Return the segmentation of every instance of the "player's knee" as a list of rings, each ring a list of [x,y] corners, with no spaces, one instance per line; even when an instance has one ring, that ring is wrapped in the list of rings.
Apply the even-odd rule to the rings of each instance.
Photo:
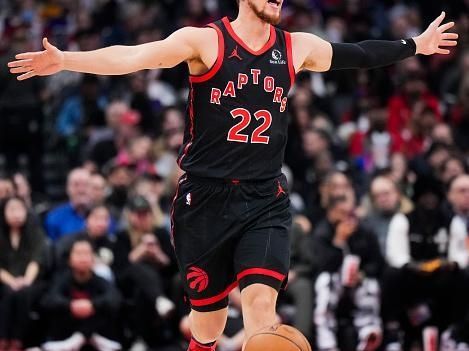
[[[243,289],[242,296],[243,308],[248,308],[257,311],[257,313],[262,314],[266,313],[268,314],[274,312],[275,308],[277,292],[272,288],[267,286],[259,285],[252,285]]]
[[[217,311],[204,313],[192,311],[189,318],[192,335],[196,340],[203,343],[215,341],[217,339],[221,336],[224,330],[226,322],[227,316],[227,309]]]

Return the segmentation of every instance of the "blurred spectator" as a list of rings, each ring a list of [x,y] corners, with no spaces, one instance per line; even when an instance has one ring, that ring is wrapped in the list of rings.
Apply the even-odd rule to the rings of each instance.
[[[317,335],[317,346],[319,350],[342,349],[376,350],[380,345],[382,336],[380,313],[380,291],[378,280],[384,261],[380,251],[376,235],[364,227],[355,216],[354,200],[350,196],[330,197],[328,204],[326,218],[315,228],[313,249],[316,263],[319,273],[315,282],[315,291],[316,305],[314,313],[314,319]]]
[[[13,181],[10,178],[6,177],[0,177],[0,200],[4,200],[14,195],[15,193],[15,189]]]
[[[0,334],[0,350],[18,351],[22,349],[24,339],[27,335],[27,324],[30,310],[45,287],[40,279],[45,249],[45,241],[42,233],[35,222],[28,214],[28,210],[24,201],[17,197],[11,197],[2,204],[0,212]]]
[[[446,329],[454,317],[460,303],[453,292],[457,287],[458,277],[455,263],[448,255],[448,244],[449,240],[448,223],[440,206],[443,194],[435,180],[422,178],[416,182],[414,198],[415,209],[407,215],[399,214],[393,217],[389,227],[386,249],[386,258],[389,265],[396,270],[386,277],[384,292],[386,296],[387,309],[393,316],[387,316],[389,324],[393,319],[395,326],[399,325],[400,316],[408,316],[404,322],[409,324],[413,328],[422,328],[429,325],[436,325],[441,332]],[[397,339],[392,342],[403,342]]]
[[[123,115],[129,111],[129,107],[124,101],[116,100],[111,102],[107,105],[105,113],[106,125],[102,127],[92,130],[89,138],[85,148],[85,153],[87,156],[97,143],[105,141],[112,142],[116,135],[117,131],[119,127],[119,123],[123,120]],[[111,157],[115,155],[111,155]]]
[[[128,229],[117,234],[114,249],[114,262],[113,267],[117,282],[126,300],[133,301],[126,312],[127,321],[135,335],[143,338],[147,344],[152,345],[159,342],[164,344],[164,331],[165,320],[175,308],[174,304],[166,295],[170,288],[171,279],[175,273],[175,260],[168,233],[165,229],[155,227],[151,204],[142,196],[130,198],[125,212],[128,225]],[[155,331],[158,325],[159,331]]]
[[[67,192],[69,199],[68,203],[59,206],[49,212],[45,220],[45,228],[50,239],[54,241],[65,235],[80,231],[85,228],[85,220],[84,216],[90,205],[90,174],[86,169],[78,168],[71,171],[68,176],[67,183]]]
[[[104,204],[106,199],[108,188],[107,180],[100,174],[96,173],[95,174],[91,174],[90,179],[90,202],[95,205],[99,205]]]
[[[185,122],[184,121],[184,115],[181,110],[175,107],[169,107],[162,112],[162,136],[156,143],[154,147],[154,153],[157,159],[155,165],[159,172],[164,176],[168,176],[172,171],[176,164],[176,160],[179,150],[183,143]]]
[[[133,110],[129,110],[125,112],[116,111],[116,114],[120,117],[119,122],[114,125],[114,116],[109,110],[108,120],[107,122],[110,129],[108,136],[104,135],[90,148],[87,161],[92,162],[97,169],[97,170],[101,170],[104,165],[116,156],[121,149],[126,147],[131,140],[141,134],[138,125],[140,121],[141,117],[139,113]],[[114,130],[113,134],[110,130]]]
[[[338,171],[332,171],[324,176],[312,191],[310,198],[304,199],[308,206],[307,210],[308,217],[313,224],[316,224],[325,217],[326,211],[330,198],[340,196],[345,196],[348,198],[355,199],[355,193],[350,179],[346,174]]]
[[[453,322],[454,323],[442,337],[443,347],[450,347],[463,348],[465,344],[469,344],[469,303],[466,296],[469,292],[469,241],[467,233],[469,214],[469,175],[464,174],[456,177],[450,183],[448,194],[448,199],[452,206],[455,215],[450,220],[449,230],[450,240],[448,250],[448,256],[451,261],[456,262],[462,272],[459,289],[455,292],[460,303],[459,310],[461,312]]]
[[[49,321],[48,335],[51,340],[43,345],[43,349],[47,351],[63,350],[68,351],[78,350],[88,342],[98,351],[121,350],[121,344],[110,339],[116,338],[116,318],[118,314],[121,300],[118,292],[112,285],[93,273],[94,260],[93,249],[89,241],[81,239],[75,242],[71,248],[69,260],[70,271],[65,271],[58,276],[43,301],[43,307]]]
[[[124,164],[130,164],[135,166],[137,174],[143,174],[151,165],[150,155],[152,140],[147,136],[138,136],[130,141],[127,147],[120,150],[116,158],[116,162]]]
[[[85,240],[89,241],[92,245],[95,256],[93,271],[95,274],[109,281],[113,281],[114,277],[110,268],[113,262],[113,249],[114,241],[110,234],[111,219],[109,210],[102,204],[91,208],[86,215],[86,227],[84,232],[68,235],[60,238],[56,244],[56,252],[58,267],[58,271],[66,267],[71,248],[75,242]]]
[[[441,117],[437,98],[429,92],[421,65],[417,59],[414,57],[400,63],[401,73],[400,73],[402,81],[400,90],[389,100],[388,110],[389,112],[388,131],[401,137],[405,140],[409,140],[408,131],[412,129],[411,124],[412,121],[418,119],[418,113],[427,108],[434,112],[438,121]]]
[[[115,158],[106,165],[105,170],[109,186],[109,192],[105,203],[110,206],[111,210],[119,218],[127,201],[128,193],[129,188],[135,179],[135,166],[124,162],[119,164]]]
[[[392,153],[399,151],[402,146],[401,141],[396,135],[388,132],[386,128],[387,118],[387,112],[383,109],[376,109],[369,111],[368,116],[369,129],[366,131],[356,131],[351,137],[349,147],[349,153],[355,160],[361,169],[368,173],[388,167],[390,163],[390,158]]]
[[[372,180],[370,185],[369,198],[371,207],[364,220],[364,224],[377,235],[377,239],[380,246],[382,255],[384,256],[386,252],[386,245],[389,227],[390,222],[396,213],[408,213],[412,208],[412,204],[409,199],[403,196],[396,184],[390,177],[384,176],[378,176]]]
[[[105,122],[104,117],[104,112],[106,101],[104,97],[99,97],[100,90],[98,77],[94,75],[84,75],[80,83],[79,90],[76,94],[67,98],[58,114],[57,121],[57,131],[59,135],[65,138],[73,137],[78,138],[82,137],[86,138],[94,128],[103,126]]]

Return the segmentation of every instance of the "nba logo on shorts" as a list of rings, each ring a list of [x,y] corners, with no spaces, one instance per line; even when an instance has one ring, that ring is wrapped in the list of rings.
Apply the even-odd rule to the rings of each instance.
[[[190,206],[191,204],[191,193],[188,193],[186,196],[186,205]]]

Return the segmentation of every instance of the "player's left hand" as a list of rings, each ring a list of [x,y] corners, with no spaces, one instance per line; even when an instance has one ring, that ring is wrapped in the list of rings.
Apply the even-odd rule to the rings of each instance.
[[[419,54],[430,55],[435,54],[449,54],[450,50],[442,47],[451,47],[457,45],[458,33],[448,33],[446,32],[456,24],[454,22],[450,22],[443,24],[442,23],[446,15],[444,10],[428,27],[425,31],[418,36],[413,38],[416,44],[416,53]]]

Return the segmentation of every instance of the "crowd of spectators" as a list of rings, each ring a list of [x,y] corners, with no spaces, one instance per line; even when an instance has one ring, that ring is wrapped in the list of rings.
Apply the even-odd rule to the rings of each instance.
[[[18,83],[5,66],[15,53],[40,49],[42,36],[63,50],[91,50],[114,44],[133,44],[162,39],[181,26],[201,26],[225,15],[236,16],[236,0],[0,0],[0,153],[4,171],[0,178],[0,351],[17,351],[36,346],[46,350],[183,350],[190,333],[186,316],[188,312],[170,239],[170,206],[181,171],[175,161],[184,136],[187,69],[183,64],[169,70],[144,71],[120,77],[100,77],[68,72]],[[284,6],[282,28],[313,33],[333,42],[409,38],[419,33],[443,9],[456,24],[460,44],[449,56],[413,57],[390,67],[373,70],[334,71],[321,74],[300,72],[289,98],[289,135],[283,172],[287,175],[294,222],[291,235],[291,266],[288,288],[279,295],[279,321],[297,326],[319,350],[389,350],[418,349],[436,328],[442,350],[469,350],[469,14],[469,0],[290,0]],[[60,154],[66,165],[66,199],[61,203],[53,202],[45,190],[43,157],[46,147]],[[221,351],[239,351],[243,340],[239,292],[232,292],[228,326],[218,345]],[[27,158],[27,174],[17,171],[23,159]]]

